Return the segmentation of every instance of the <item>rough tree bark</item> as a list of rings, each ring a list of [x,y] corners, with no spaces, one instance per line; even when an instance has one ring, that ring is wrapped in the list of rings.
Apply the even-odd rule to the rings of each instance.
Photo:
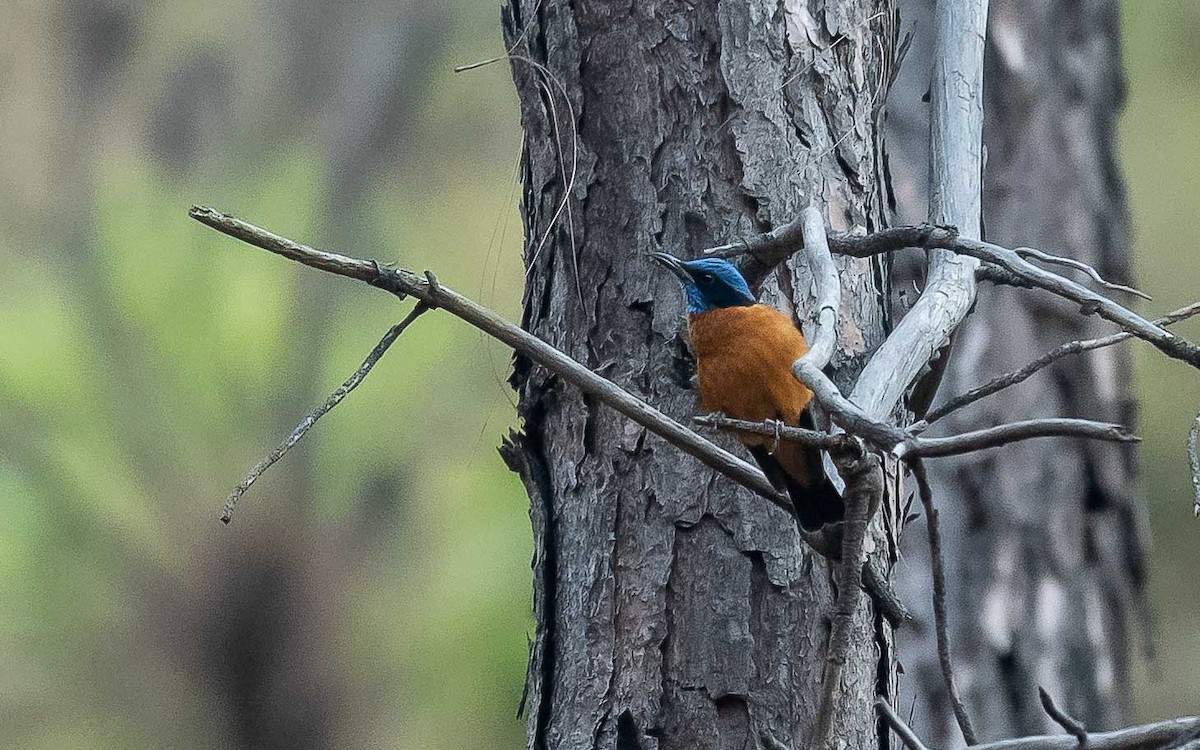
[[[1089,728],[1113,728],[1127,720],[1130,694],[1126,661],[1130,646],[1129,615],[1143,607],[1143,513],[1133,453],[1127,444],[1064,441],[1022,443],[1005,449],[930,464],[931,478],[943,501],[941,520],[948,560],[949,602],[958,676],[982,740],[1057,731],[1039,705],[1037,686],[1042,685]],[[1030,245],[1086,261],[1112,281],[1129,279],[1128,228],[1124,191],[1114,153],[1115,123],[1123,96],[1117,2],[991,0],[986,61],[984,220],[987,239],[1007,246]],[[956,394],[1017,366],[1067,340],[1089,337],[1109,328],[1055,299],[983,285],[975,313],[959,331],[941,393]],[[1127,348],[1111,347],[1063,362],[1035,378],[945,420],[945,429],[1059,414],[1135,424]],[[925,218],[928,113],[920,99],[929,86],[928,19],[933,0],[903,0],[904,29],[914,23],[917,36],[888,104],[888,153],[901,222]],[[915,728],[933,747],[962,743],[947,712],[932,628],[901,633],[903,713],[915,698]],[[906,600],[927,611],[928,557],[918,533],[908,534],[898,575]]]
[[[824,2],[573,3],[517,0],[504,8],[503,23],[526,134],[523,172],[527,278],[523,326],[679,419],[696,413],[680,294],[672,277],[656,273],[645,253],[662,249],[682,256],[790,221],[812,200],[825,205],[834,228],[880,228],[883,211],[877,125],[894,50],[896,20],[892,0],[828,0]],[[502,451],[529,488],[535,540],[534,602],[537,625],[527,687],[529,745],[538,748],[755,748],[765,733],[791,747],[803,747],[816,712],[833,593],[826,563],[800,547],[793,520],[519,358],[514,375],[524,427]],[[850,747],[875,747],[880,733],[871,705],[875,695],[893,696],[895,658],[889,629],[865,604],[859,612],[835,726]],[[886,273],[881,261],[840,260],[845,299],[834,378],[845,387],[886,333]],[[764,297],[804,319],[811,296],[807,270],[794,265],[764,283]],[[877,555],[890,555],[887,539],[876,529]]]

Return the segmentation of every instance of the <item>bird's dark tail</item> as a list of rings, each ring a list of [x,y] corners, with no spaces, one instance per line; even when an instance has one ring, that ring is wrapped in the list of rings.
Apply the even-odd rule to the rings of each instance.
[[[768,479],[779,489],[786,491],[791,499],[796,516],[802,528],[808,531],[817,531],[824,525],[842,521],[844,514],[844,503],[840,494],[825,473],[820,450],[793,442],[781,442],[774,452],[769,451],[768,446],[760,445],[747,446]],[[799,426],[814,429],[811,416],[806,409],[801,415]]]

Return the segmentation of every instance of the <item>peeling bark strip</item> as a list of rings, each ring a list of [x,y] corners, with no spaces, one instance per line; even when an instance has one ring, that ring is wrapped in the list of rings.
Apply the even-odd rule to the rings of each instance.
[[[502,11],[526,137],[523,172],[527,278],[523,327],[682,421],[696,412],[680,295],[672,279],[656,273],[644,255],[659,249],[689,258],[706,246],[780,226],[812,201],[824,205],[834,230],[883,225],[876,124],[895,44],[896,18],[891,0],[763,1],[685,4],[652,1],[623,5],[516,0]],[[525,435],[510,446],[511,466],[540,468],[533,499],[537,631],[528,686],[530,748],[753,748],[768,741],[804,748],[816,711],[833,594],[827,564],[800,546],[790,517],[692,462],[520,357],[514,371]],[[872,706],[875,694],[894,695],[891,631],[865,606],[858,609],[834,724],[837,736],[853,747],[874,747],[879,738]],[[835,381],[846,387],[885,334],[885,259],[838,258],[845,299],[833,365]],[[764,298],[808,322],[811,281],[802,259],[763,284]],[[892,559],[886,539],[874,529],[877,556]]]

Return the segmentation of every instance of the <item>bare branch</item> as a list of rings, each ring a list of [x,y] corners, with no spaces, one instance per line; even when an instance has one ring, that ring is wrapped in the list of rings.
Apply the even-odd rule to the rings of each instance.
[[[808,338],[809,350],[794,363],[793,372],[797,372],[797,367],[814,372],[823,371],[832,358],[837,342],[837,330],[841,304],[841,286],[837,267],[828,248],[825,224],[820,211],[814,206],[809,205],[801,214],[806,260],[812,275],[816,308],[812,317],[814,325]],[[844,490],[841,468],[835,466],[829,455],[822,453],[822,466],[831,483],[840,491]]]
[[[983,159],[983,56],[988,0],[937,0],[934,11],[934,58],[931,84],[929,218],[936,223],[952,223],[972,234],[980,233]],[[951,337],[970,311],[975,299],[977,260],[932,248],[927,251],[926,285],[916,302],[866,364],[849,397],[874,419],[887,419],[915,382],[922,410],[931,400],[944,374]]]
[[[877,710],[885,721],[900,738],[904,745],[911,750],[928,750],[921,740],[906,722],[898,715],[890,704],[882,698],[877,698],[875,705]]]
[[[1031,247],[1017,247],[1013,251],[1023,257],[1031,257],[1044,263],[1061,265],[1084,272],[1095,282],[1105,288],[1116,291],[1121,291],[1141,298],[1151,302],[1153,298],[1137,289],[1132,287],[1107,281],[1099,273],[1095,268],[1081,261],[1064,256],[1050,254]]]
[[[355,372],[315,410],[304,417],[287,438],[249,471],[245,478],[230,492],[219,519],[226,524],[230,523],[236,504],[261,475],[285,455],[307,432],[319,419],[335,407],[364,380],[374,366],[409,325],[430,308],[425,304],[419,301],[409,314],[400,322],[390,328]]]
[[[1080,748],[1086,747],[1088,743],[1088,735],[1085,727],[1082,723],[1059,708],[1049,694],[1043,687],[1039,686],[1038,691],[1041,704],[1047,715],[1077,739]]]
[[[1033,285],[1015,274],[991,263],[981,263],[976,272],[976,279],[977,283],[986,281],[995,285],[1003,285],[1026,289],[1033,289]]]
[[[250,244],[318,269],[360,280],[402,297],[413,296],[428,306],[441,308],[497,339],[699,460],[706,465],[791,513],[791,501],[776,490],[757,468],[715,445],[606,379],[596,374],[558,350],[486,308],[443,285],[431,284],[425,279],[405,270],[385,268],[377,263],[314,249],[228,215],[207,208],[193,207],[189,215],[208,226]]]
[[[773,503],[790,514],[794,513],[790,499],[778,492],[758,469],[701,437],[621,388],[584,367],[566,355],[486,308],[428,277],[422,278],[408,271],[382,267],[377,262],[316,250],[236,218],[208,208],[193,207],[189,213],[193,218],[223,233],[282,256],[321,270],[363,281],[400,297],[413,296],[429,307],[443,309],[514,349],[647,429],[722,474]],[[893,626],[912,619],[880,571],[864,568],[863,585]],[[823,547],[809,535],[801,537],[819,554],[836,559],[838,550]]]
[[[1045,354],[1021,368],[1001,375],[985,384],[953,398],[930,412],[923,420],[926,424],[930,424],[989,395],[1022,382],[1046,367],[1063,358],[1072,355],[1113,345],[1134,338],[1133,334],[1123,331],[1103,337],[1068,342]],[[1179,309],[1154,321],[1156,325],[1169,325],[1192,316],[1200,312],[1200,301]]]
[[[911,437],[892,448],[892,454],[899,458],[952,456],[1001,446],[1017,441],[1054,436],[1083,438],[1117,442],[1137,442],[1141,439],[1130,432],[1122,425],[1067,418],[1044,418],[1004,424],[948,437],[935,438]]]
[[[920,496],[925,511],[933,582],[933,599],[935,626],[938,655],[945,685],[959,728],[967,745],[977,745],[977,737],[957,685],[952,663],[950,639],[946,623],[946,587],[937,511],[933,503],[932,492],[922,460],[918,458],[910,458],[907,462],[917,482]]]
[[[900,458],[943,457],[998,447],[1016,441],[1048,437],[1074,437],[1119,442],[1136,442],[1140,439],[1121,425],[1066,418],[1045,418],[1008,423],[948,437],[932,438],[919,437],[902,429],[874,423],[864,432],[856,432],[854,427],[847,428],[848,433],[863,437],[880,449]],[[778,424],[772,421],[758,422],[731,419],[720,415],[705,415],[694,419],[696,423],[722,430],[780,438],[833,451],[847,448],[846,437]],[[861,423],[856,419],[848,419],[847,424],[856,426]],[[840,415],[834,412],[835,422]]]

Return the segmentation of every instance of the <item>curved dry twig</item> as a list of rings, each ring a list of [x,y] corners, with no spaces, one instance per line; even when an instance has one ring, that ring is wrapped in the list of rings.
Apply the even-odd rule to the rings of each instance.
[[[230,523],[235,507],[241,498],[263,473],[283,457],[307,432],[319,419],[335,407],[364,380],[374,366],[412,322],[431,308],[424,303],[419,301],[409,314],[401,321],[389,329],[356,371],[315,410],[304,417],[288,436],[276,448],[249,470],[245,478],[230,492],[219,518],[225,524]]]
[[[570,207],[570,199],[578,174],[579,140],[575,111],[567,89],[554,73],[541,62],[522,55],[508,54],[509,59],[525,63],[530,66],[558,88],[566,105],[572,132],[572,161],[570,179],[566,178],[565,162],[562,156],[562,148],[559,132],[557,110],[554,104],[554,98],[548,86],[543,85],[549,94],[547,98],[550,104],[550,112],[558,147],[557,154],[564,182],[563,189],[563,197],[551,219],[529,262],[527,274],[531,273],[540,254],[563,212],[567,211],[575,281],[580,305],[584,304],[578,277],[578,252],[575,241],[573,220]]]
[[[1106,281],[1095,268],[1081,261],[1064,256],[1050,254],[1031,247],[1016,247],[1013,251],[1023,257],[1031,257],[1044,263],[1060,265],[1084,272],[1095,282],[1105,288],[1116,291],[1121,291],[1139,297],[1148,301],[1154,301],[1151,296],[1133,287]]]
[[[933,599],[935,626],[938,655],[945,685],[955,717],[966,744],[977,745],[977,736],[957,684],[952,662],[950,638],[947,626],[945,573],[937,511],[933,503],[932,491],[922,460],[918,458],[910,458],[907,463],[917,481],[919,495],[925,511],[933,581]]]
[[[805,253],[814,281],[816,304],[812,314],[815,322],[814,332],[808,341],[809,349],[800,359],[818,368],[823,368],[829,364],[836,346],[837,322],[840,306],[841,290],[838,272],[827,244],[827,233],[822,215],[815,206],[810,206],[801,212],[801,222],[805,245]]]
[[[1191,477],[1194,494],[1194,501],[1193,512],[1195,517],[1200,517],[1200,444],[1200,414],[1194,420],[1189,432],[1188,445],[1189,462],[1191,470]]]

